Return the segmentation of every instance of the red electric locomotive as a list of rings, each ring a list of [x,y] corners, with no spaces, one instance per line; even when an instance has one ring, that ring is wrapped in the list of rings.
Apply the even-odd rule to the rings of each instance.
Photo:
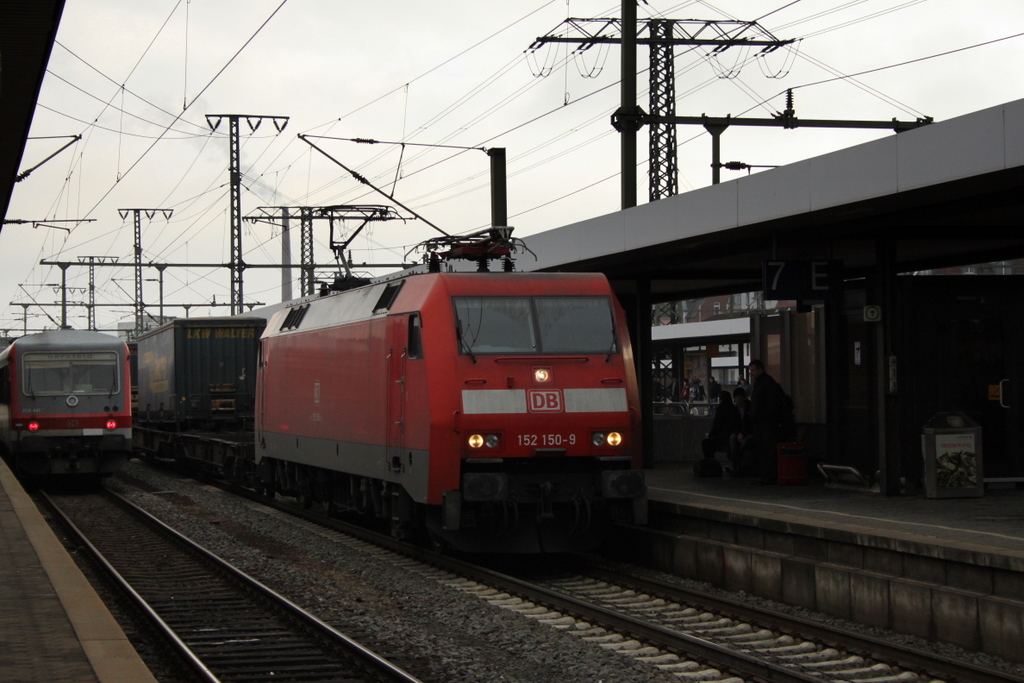
[[[0,449],[17,473],[29,476],[62,475],[107,475],[117,470],[131,455],[132,442],[131,387],[127,344],[115,337],[95,332],[59,330],[21,337],[0,353]]]
[[[425,528],[436,542],[476,552],[551,552],[595,547],[608,520],[646,522],[646,489],[641,468],[640,407],[631,348],[624,315],[606,279],[600,274],[428,273],[369,285],[287,307],[271,316],[262,340],[258,375],[255,453],[260,486],[336,510],[354,509],[388,519],[396,536],[410,536]]]

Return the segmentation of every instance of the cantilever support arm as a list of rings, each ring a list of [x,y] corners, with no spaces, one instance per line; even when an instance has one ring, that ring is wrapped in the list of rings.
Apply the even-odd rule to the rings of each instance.
[[[35,170],[42,166],[66,149],[80,140],[82,136],[77,134],[72,136],[72,139],[38,164],[28,169],[17,175],[15,181],[16,183],[21,181],[27,177]]]
[[[426,223],[446,237],[450,237],[451,235],[412,209],[374,185],[364,177],[351,169],[314,143],[310,141],[306,135],[299,134],[298,137],[333,162],[349,173],[357,181],[368,186],[375,191],[392,201],[400,207]]]

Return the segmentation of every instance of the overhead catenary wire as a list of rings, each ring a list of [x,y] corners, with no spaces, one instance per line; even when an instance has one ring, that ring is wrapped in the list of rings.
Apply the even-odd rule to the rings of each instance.
[[[262,149],[261,160],[258,165],[250,164],[251,159],[247,159],[247,164],[249,168],[246,173],[243,183],[250,187],[257,193],[262,193],[265,183],[259,179],[265,175],[275,172],[273,170],[275,161],[286,157],[295,148],[287,144],[280,148],[276,145],[273,147],[268,146]],[[510,157],[510,167],[509,172],[511,177],[525,174],[528,170],[544,168],[544,164],[571,153],[578,149],[578,144],[572,144],[567,151],[562,152],[554,149],[546,149],[547,154],[543,154],[543,159],[538,160],[537,155],[532,157],[515,154]],[[493,133],[494,137],[489,139],[496,139],[500,140],[503,135],[511,134],[509,131],[522,130],[530,125],[536,125],[543,121],[548,117],[554,116],[558,111],[562,111],[564,108],[560,106],[538,116],[530,118],[528,122],[525,118],[522,123],[517,122],[514,126],[506,126],[502,132],[486,131],[473,137],[476,141],[491,135]],[[454,122],[461,117],[460,123],[467,121],[471,121],[474,113],[466,110],[461,110],[456,109],[456,113],[451,114],[452,119],[445,119],[446,124],[451,123],[451,126],[445,126],[447,132],[441,133],[432,128],[429,132],[418,139],[428,140],[429,138],[446,139],[446,135],[454,135],[457,137],[451,139],[457,140],[460,126]],[[440,160],[430,164],[431,159],[438,157],[422,157],[425,163],[421,164],[419,160],[415,160],[414,165],[409,165],[411,155],[407,155],[403,161],[404,171],[403,178],[408,178],[417,173],[422,174],[420,167],[435,169],[445,162]],[[431,202],[426,205],[432,205],[436,202],[444,201],[444,192],[436,189],[428,192],[417,192],[413,200],[413,206],[419,206],[416,202],[423,200]],[[463,196],[468,190],[464,190],[466,185],[458,186],[458,181],[452,181],[450,177],[442,174],[438,177],[443,181],[444,188],[451,188],[447,191],[457,193],[451,198]],[[592,112],[587,110],[586,116],[581,118],[589,119],[570,127],[575,128],[582,126],[595,126],[599,123],[600,115],[591,117]],[[755,90],[747,83],[741,80],[733,84],[746,92],[747,96],[752,99],[756,99],[757,95]],[[840,80],[843,78],[850,78],[864,74],[859,73],[841,77],[838,75],[834,78],[815,82],[809,81],[802,86],[794,86],[797,87],[809,87],[812,85]],[[783,15],[782,10],[787,8],[787,14],[792,11],[793,3],[780,3],[782,6],[770,13],[773,18]],[[528,211],[535,211],[539,208],[549,206],[555,201],[548,201],[538,197],[534,207],[526,209]],[[219,194],[215,192],[210,195],[211,202],[201,202],[207,211],[215,210],[216,205],[213,199],[215,194]],[[593,187],[594,183],[588,183],[586,179],[582,179],[580,184],[584,186],[579,191],[585,191],[585,188]],[[172,180],[179,181],[174,184],[174,189],[182,185],[183,176],[175,176]],[[469,179],[472,185],[474,180],[482,177],[482,173],[473,173]],[[771,101],[775,96],[768,98],[761,98],[761,108],[765,108],[765,104]],[[264,248],[266,241],[259,239],[256,248],[260,249]],[[198,155],[188,167],[191,171],[198,162]],[[611,134],[606,132],[604,135],[599,134],[591,135],[590,138],[601,138]],[[537,144],[532,146],[530,151],[544,149],[541,145]],[[289,163],[277,168],[288,168],[292,166],[293,161],[289,161]],[[164,135],[164,140],[170,140],[172,131]],[[168,198],[172,196],[177,190],[173,189],[167,193]],[[562,138],[555,136],[549,136],[548,140],[559,140]],[[308,203],[312,195],[307,195],[303,203]],[[203,144],[209,145],[211,139],[209,138],[203,141]],[[190,229],[188,232],[189,236],[197,234]],[[575,191],[561,196],[570,196],[576,193]],[[211,225],[217,221],[206,221]],[[545,3],[538,10],[547,5],[552,3]],[[885,68],[893,68],[897,65],[891,65]],[[70,193],[65,193],[65,197],[70,197]],[[163,249],[169,249],[174,247],[163,247]],[[876,70],[871,70],[865,73],[871,73]],[[368,103],[362,107],[368,106],[372,103]],[[305,157],[311,160],[313,156]],[[589,118],[593,118],[593,122],[590,122]],[[79,239],[72,240],[77,243]],[[161,242],[166,245],[166,240]],[[911,3],[903,3],[903,5],[907,5]],[[480,129],[474,129],[479,133]],[[356,187],[354,191],[360,191]],[[353,190],[347,190],[347,192],[353,192]],[[400,90],[404,85],[396,90]],[[392,165],[392,169],[397,168]],[[389,179],[392,176],[388,174]],[[277,156],[273,156],[276,152]],[[281,157],[282,153],[285,157]],[[300,159],[302,155],[298,155]],[[303,153],[308,154],[308,151]],[[846,3],[849,5],[853,3]],[[358,166],[356,168],[362,168]]]
[[[412,172],[407,172],[406,178],[407,177],[412,174]],[[465,126],[463,126],[462,129],[465,130]],[[407,166],[408,164],[409,163],[407,159]],[[753,92],[750,93],[753,95]],[[763,101],[762,104],[763,106]],[[550,115],[550,112],[549,113]]]
[[[115,181],[85,215],[87,218],[106,199],[116,186],[127,174],[137,167],[138,163],[149,154],[160,140],[165,139],[166,134],[181,117],[185,110],[175,115],[171,123],[167,125],[140,157]],[[206,85],[194,99],[193,103],[223,74],[226,69],[263,29],[288,1],[283,0],[278,6],[249,38]]]

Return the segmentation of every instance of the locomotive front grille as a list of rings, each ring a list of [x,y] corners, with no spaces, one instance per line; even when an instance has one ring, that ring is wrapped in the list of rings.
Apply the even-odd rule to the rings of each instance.
[[[463,463],[462,494],[464,502],[489,502],[512,501],[523,503],[552,502],[567,502],[575,500],[604,498],[613,499],[636,498],[646,493],[643,472],[628,469],[630,463],[626,460],[609,461],[595,458],[566,458],[556,457],[502,459],[489,462],[478,460]]]

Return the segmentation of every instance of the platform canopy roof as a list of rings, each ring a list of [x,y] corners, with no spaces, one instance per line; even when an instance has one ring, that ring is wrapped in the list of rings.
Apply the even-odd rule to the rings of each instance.
[[[530,236],[525,244],[539,256],[535,263],[529,255],[517,259],[521,270],[604,271],[622,292],[628,292],[638,280],[649,280],[653,301],[669,301],[734,292],[761,290],[763,260],[841,260],[846,278],[868,275],[876,268],[883,248],[899,273],[1024,258],[1024,99],[784,166]]]
[[[0,5],[0,218],[5,218],[21,163],[39,93],[64,6],[64,0],[4,0]]]

